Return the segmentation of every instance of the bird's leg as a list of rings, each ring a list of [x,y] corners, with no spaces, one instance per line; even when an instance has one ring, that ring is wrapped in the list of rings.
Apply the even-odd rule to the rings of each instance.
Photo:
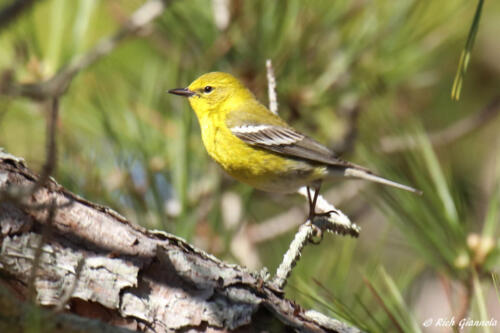
[[[329,217],[331,213],[338,213],[334,210],[327,211],[325,212],[317,213],[315,210],[316,203],[319,196],[320,186],[321,188],[321,183],[318,183],[318,184],[315,189],[315,193],[312,202],[312,204],[309,191],[309,187],[307,187],[308,191],[308,198],[310,202],[310,209],[309,218],[311,219],[316,216],[327,217]]]
[[[319,193],[320,187],[320,185],[318,185],[315,189],[314,195],[311,199],[310,188],[311,187],[307,186],[307,193],[309,205],[309,212],[308,219],[311,220],[317,215],[315,211],[316,204]]]
[[[307,194],[309,205],[309,212],[308,219],[312,220],[315,216],[319,216],[326,217],[330,216],[331,213],[338,213],[334,210],[332,210],[325,212],[317,213],[315,210],[316,205],[319,194],[321,183],[317,183],[315,188],[315,192],[313,197],[311,197],[310,190],[311,186],[307,186]]]
[[[309,206],[310,206],[311,202],[310,187],[308,186],[306,187],[307,191],[307,194]]]
[[[314,209],[312,205],[312,200],[310,192],[310,188],[311,187],[307,186],[307,195],[309,207],[309,212],[308,219],[310,220],[313,214],[311,213],[315,210]]]
[[[320,183],[315,186],[314,190],[315,190],[313,197],[311,199],[310,188],[308,185],[307,189],[307,193],[309,205],[309,214],[308,219],[311,224],[312,228],[313,226],[315,236],[321,238],[317,241],[310,240],[311,243],[315,244],[319,244],[323,237],[323,233],[320,227],[319,227],[313,223],[313,220],[315,216],[321,215],[323,214],[316,214],[315,209],[321,185],[321,183]]]

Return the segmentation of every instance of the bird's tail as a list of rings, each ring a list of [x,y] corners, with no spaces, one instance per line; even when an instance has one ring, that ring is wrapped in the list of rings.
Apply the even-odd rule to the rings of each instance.
[[[369,171],[362,168],[350,167],[344,169],[343,177],[350,177],[354,178],[367,180],[390,186],[404,190],[420,195],[424,192],[406,185],[401,184],[381,177],[375,175]]]

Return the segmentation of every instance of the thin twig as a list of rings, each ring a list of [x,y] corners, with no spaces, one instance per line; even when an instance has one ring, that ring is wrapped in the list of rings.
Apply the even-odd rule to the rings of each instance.
[[[448,300],[449,307],[452,311],[453,313],[453,309],[454,305],[452,296],[451,283],[449,279],[446,275],[441,273],[442,274],[438,274],[439,281],[440,281],[443,287],[443,290],[446,296],[447,302]]]
[[[308,220],[307,222],[301,225],[299,229],[291,243],[288,250],[285,254],[282,261],[277,270],[273,282],[276,288],[280,290],[283,289],[286,284],[288,278],[293,268],[296,264],[301,255],[302,250],[311,238],[313,234],[314,229]]]
[[[56,168],[57,162],[57,126],[59,111],[59,102],[58,98],[54,98],[51,107],[47,123],[47,131],[46,154],[46,161],[43,166],[42,171],[38,180],[35,184],[33,189],[31,190],[31,194],[35,193],[39,188],[43,187],[49,178],[54,172]]]
[[[282,289],[286,284],[287,279],[291,273],[292,270],[300,258],[302,250],[306,244],[310,242],[313,236],[318,232],[320,237],[325,230],[339,234],[349,234],[355,237],[359,234],[360,228],[354,224],[352,224],[347,216],[323,199],[318,197],[317,208],[321,211],[327,207],[331,207],[329,216],[316,216],[312,221],[308,220],[303,224],[300,227],[283,258],[283,259],[276,272],[273,283],[278,289]],[[302,188],[298,193],[303,193]]]
[[[457,313],[457,319],[456,323],[453,327],[458,329],[460,329],[459,328],[458,324],[466,317],[470,310],[471,301],[473,294],[474,285],[473,276],[471,273],[470,276],[463,284],[465,291],[463,295],[461,305]]]
[[[82,70],[93,64],[102,57],[110,53],[123,40],[127,37],[139,31],[152,21],[162,14],[166,6],[166,1],[158,0],[150,0],[133,13],[130,17],[116,33],[111,36],[101,39],[90,51],[83,55],[77,55],[53,77],[45,81],[32,84],[19,84],[9,83],[2,93],[14,96],[22,96],[40,100],[61,96],[67,89],[73,78]]]
[[[492,101],[481,110],[467,117],[460,120],[444,129],[428,134],[429,139],[434,146],[441,146],[449,144],[463,137],[484,125],[488,124],[492,118],[496,117],[500,110],[500,95],[495,97]],[[380,140],[380,151],[387,153],[395,153],[416,148],[418,141],[411,137],[400,137],[388,136],[390,137],[385,137]]]
[[[270,111],[277,115],[278,113],[278,104],[276,90],[276,81],[273,68],[272,63],[270,59],[267,59],[266,61],[267,79],[268,83],[268,87],[269,107]]]

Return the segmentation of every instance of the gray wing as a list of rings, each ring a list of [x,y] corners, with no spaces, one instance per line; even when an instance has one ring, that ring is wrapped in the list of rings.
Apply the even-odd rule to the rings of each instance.
[[[274,152],[288,156],[326,164],[334,166],[345,167],[357,167],[355,165],[337,158],[334,153],[327,148],[316,141],[290,128],[274,125],[261,124],[257,125],[249,125],[230,127],[232,133],[246,143],[250,145],[255,146]]]
[[[423,194],[420,190],[374,175],[370,170],[355,164],[340,159],[330,150],[316,141],[288,127],[277,125],[259,124],[257,125],[246,125],[229,127],[232,133],[246,143],[250,145],[254,146],[287,156],[294,157],[328,165],[339,168],[343,173],[344,176],[349,177],[363,179],[391,186],[419,194]]]

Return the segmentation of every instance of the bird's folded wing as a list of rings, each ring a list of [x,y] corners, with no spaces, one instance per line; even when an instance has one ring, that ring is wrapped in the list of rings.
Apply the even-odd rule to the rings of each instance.
[[[360,166],[343,160],[335,156],[335,154],[327,148],[316,141],[298,132],[286,124],[283,120],[260,105],[252,109],[250,113],[240,109],[239,112],[229,113],[226,119],[226,124],[232,133],[248,145],[255,146],[273,152],[287,156],[332,166],[343,170],[345,176],[350,177],[364,179],[392,186],[412,192],[421,194],[422,192],[411,187],[397,183],[375,175],[369,170]]]
[[[355,167],[350,163],[337,158],[334,153],[327,148],[316,141],[288,127],[270,124],[257,124],[249,124],[229,127],[232,133],[247,144],[271,151],[277,153],[288,156],[325,164],[342,167]]]

